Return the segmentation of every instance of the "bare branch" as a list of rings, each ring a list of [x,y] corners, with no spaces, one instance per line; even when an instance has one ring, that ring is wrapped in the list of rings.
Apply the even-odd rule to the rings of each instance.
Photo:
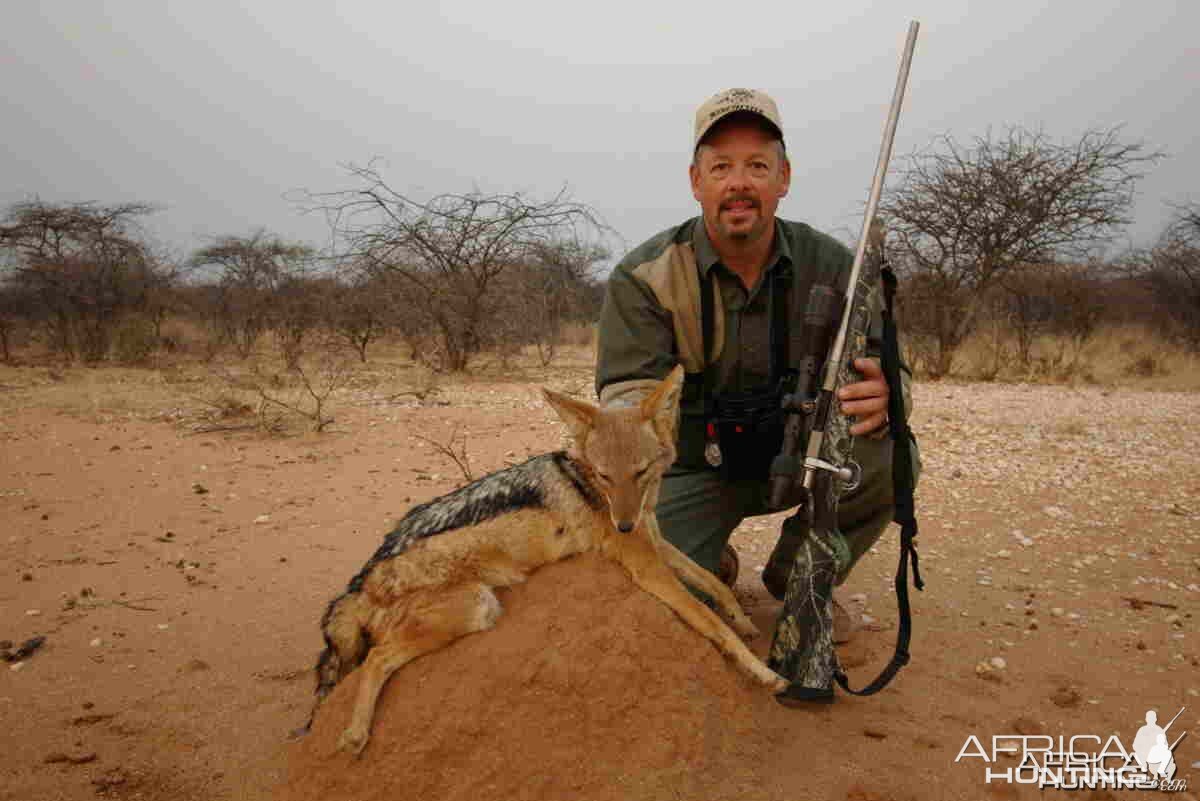
[[[106,359],[117,328],[126,317],[152,315],[153,297],[171,277],[147,241],[138,219],[156,210],[149,204],[49,204],[37,200],[11,205],[0,224],[0,250],[4,255],[6,285],[18,294],[27,314],[48,330],[52,347],[69,358],[79,354],[87,361]]]
[[[412,435],[417,439],[429,444],[439,453],[451,459],[461,472],[465,481],[469,483],[474,480],[466,447],[466,438],[465,434],[460,435],[459,429],[455,428],[445,443],[420,435]]]
[[[1145,144],[1121,142],[1120,128],[1087,131],[1075,142],[1053,143],[1043,132],[1011,127],[998,137],[989,132],[963,145],[947,134],[901,161],[899,182],[885,194],[881,209],[892,235],[892,256],[915,286],[924,310],[915,315],[928,325],[922,333],[938,342],[938,372],[948,370],[953,353],[974,325],[974,304],[992,285],[1022,265],[1079,259],[1110,243],[1128,223],[1136,184],[1146,169],[1164,157],[1162,153],[1148,150]]]
[[[440,357],[425,362],[436,368],[464,370],[475,355],[489,344],[489,333],[507,313],[495,280],[504,273],[535,262],[548,249],[584,244],[584,232],[604,233],[610,230],[592,209],[571,199],[565,188],[547,200],[538,200],[521,193],[442,193],[422,201],[389,187],[373,162],[364,167],[351,165],[346,168],[360,186],[351,190],[321,193],[304,192],[293,197],[305,210],[323,213],[346,260],[368,266],[377,274],[391,274],[411,316],[403,325],[435,340]]]

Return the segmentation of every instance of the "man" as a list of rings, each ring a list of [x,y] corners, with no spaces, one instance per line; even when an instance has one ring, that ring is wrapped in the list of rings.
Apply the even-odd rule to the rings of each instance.
[[[603,403],[632,402],[680,361],[692,379],[682,398],[678,460],[664,478],[657,515],[664,536],[706,569],[716,572],[730,535],[745,517],[767,513],[767,481],[726,479],[715,467],[705,401],[709,390],[720,399],[770,384],[773,347],[769,322],[774,287],[789,294],[787,336],[796,353],[804,330],[800,319],[813,284],[845,289],[853,256],[845,246],[802,223],[779,220],[774,213],[790,188],[791,171],[776,103],[762,92],[734,88],[711,97],[696,113],[690,183],[703,215],[662,232],[628,254],[610,276],[599,329],[596,387]],[[841,412],[854,416],[855,458],[864,471],[859,488],[841,498],[838,523],[850,549],[849,565],[838,581],[884,531],[892,516],[891,443],[886,434],[888,388],[876,357],[855,361],[862,380],[840,389]],[[762,577],[772,595],[781,600],[798,542],[794,521],[787,521]],[[701,291],[712,286],[710,352],[705,355]],[[840,604],[835,604],[835,626],[843,642],[851,624]],[[867,350],[878,357],[880,342],[874,337]],[[873,331],[882,330],[877,309]]]

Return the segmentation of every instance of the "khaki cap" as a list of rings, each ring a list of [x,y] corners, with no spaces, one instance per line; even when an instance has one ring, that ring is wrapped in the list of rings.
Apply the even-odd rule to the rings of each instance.
[[[693,151],[712,127],[727,115],[738,112],[749,112],[761,116],[775,129],[782,142],[783,136],[782,122],[776,103],[764,92],[742,88],[733,88],[719,92],[704,103],[696,112],[693,146]]]

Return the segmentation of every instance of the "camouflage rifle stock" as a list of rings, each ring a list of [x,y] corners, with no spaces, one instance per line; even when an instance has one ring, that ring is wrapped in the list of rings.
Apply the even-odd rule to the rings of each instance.
[[[825,362],[822,386],[815,397],[805,395],[803,386],[782,399],[787,416],[783,449],[771,468],[770,501],[772,508],[785,508],[788,499],[801,501],[797,513],[805,534],[787,582],[787,589],[767,664],[792,683],[778,698],[784,704],[832,700],[834,680],[846,687],[832,643],[832,588],[838,574],[849,563],[849,549],[837,526],[837,502],[840,494],[859,478],[851,456],[853,443],[849,420],[836,409],[836,394],[839,387],[858,379],[852,360],[864,354],[871,317],[871,295],[879,290],[882,259],[882,228],[875,220],[919,25],[911,22],[859,239],[844,298],[840,325]],[[906,642],[883,676],[864,692],[875,692],[908,660]],[[802,448],[806,452],[801,470],[796,457]]]
[[[789,486],[785,476],[772,476],[772,504],[777,498],[800,498],[799,515],[805,535],[788,579],[783,611],[780,615],[767,664],[793,683],[784,696],[806,700],[832,700],[834,678],[838,668],[832,638],[832,588],[836,579],[849,563],[851,551],[837,527],[838,498],[858,480],[859,468],[852,460],[853,438],[850,433],[850,419],[836,411],[836,389],[832,393],[822,392],[817,399],[784,399],[800,412],[788,416],[799,432],[785,432],[785,449],[798,446],[801,431],[808,443],[819,446],[817,458],[824,466],[812,470],[811,483],[802,481],[798,487]],[[871,321],[871,295],[878,287],[881,256],[882,230],[878,230],[878,245],[872,242],[855,285],[845,347],[836,379],[837,388],[860,379],[852,364],[854,359],[864,355]],[[789,433],[798,440],[789,444],[786,439]]]

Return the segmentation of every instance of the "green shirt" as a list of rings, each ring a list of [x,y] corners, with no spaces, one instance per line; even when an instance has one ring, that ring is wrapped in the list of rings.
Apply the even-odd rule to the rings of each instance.
[[[807,272],[815,284],[832,286],[844,293],[854,255],[843,244],[803,223],[776,219],[773,251],[756,286],[747,289],[738,276],[721,263],[699,217],[662,232],[632,251],[614,270],[609,279],[599,326],[596,389],[603,403],[626,402],[641,396],[680,362],[688,373],[701,373],[708,362],[715,366],[715,392],[734,392],[764,385],[769,379],[769,284],[772,274],[783,270],[786,288],[795,294],[789,301],[791,353],[800,353],[803,326],[799,323],[808,299],[801,296],[809,282],[796,279]],[[703,465],[703,398],[694,391],[682,398],[678,465]],[[715,280],[713,343],[709,359],[704,359],[700,304],[701,277],[711,273]],[[868,355],[880,355],[878,335],[868,341]],[[883,329],[878,310],[874,308],[872,330],[875,335]]]

